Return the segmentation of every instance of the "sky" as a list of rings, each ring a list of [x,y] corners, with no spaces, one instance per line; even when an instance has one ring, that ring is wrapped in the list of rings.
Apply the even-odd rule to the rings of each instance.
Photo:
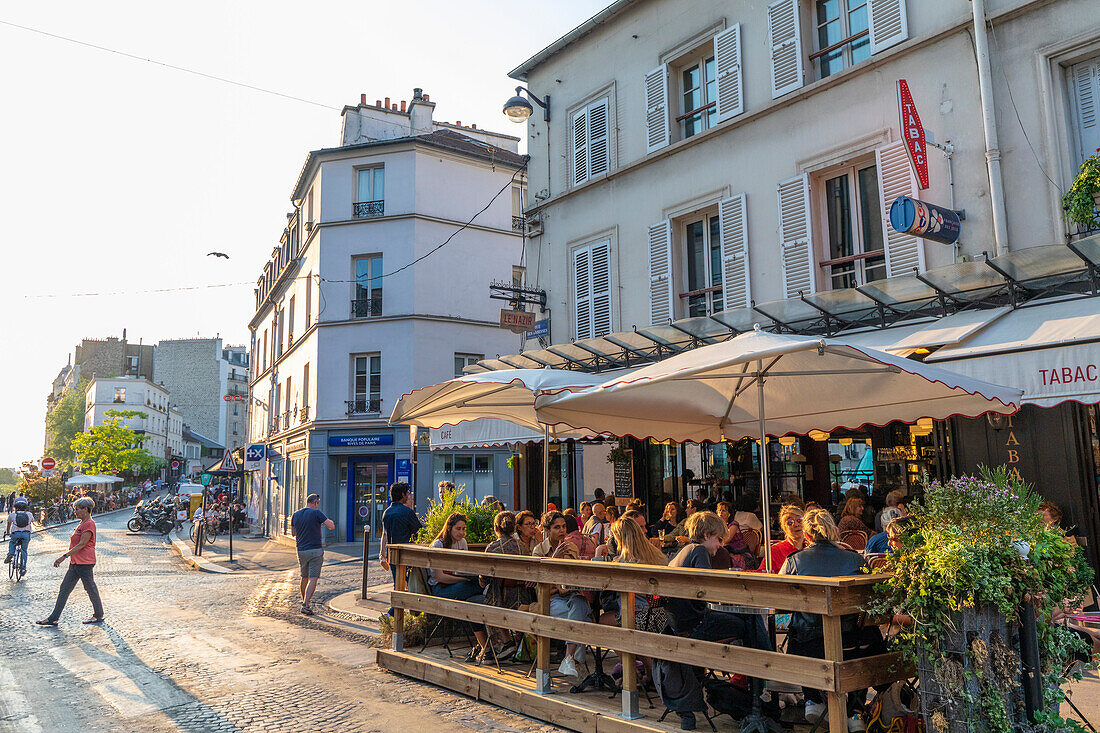
[[[437,103],[435,117],[520,136],[524,128],[505,119],[500,109],[515,87],[506,72],[605,6],[607,0],[419,2],[415,3],[246,1],[169,4],[145,2],[6,3],[0,10],[0,222],[0,249],[6,262],[0,294],[0,342],[8,348],[0,360],[0,466],[13,466],[42,456],[45,401],[52,381],[81,339],[126,335],[131,342],[219,335],[228,343],[246,343],[254,303],[252,288],[285,223],[290,191],[308,150],[339,144],[340,108],[366,98],[408,99],[419,86]],[[7,22],[317,102],[320,106],[239,87],[16,28]],[[228,253],[229,260],[205,256],[210,250]]]

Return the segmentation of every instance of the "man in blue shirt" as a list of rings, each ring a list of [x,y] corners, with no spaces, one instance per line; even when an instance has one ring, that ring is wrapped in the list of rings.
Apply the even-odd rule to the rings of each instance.
[[[300,589],[302,601],[301,613],[312,616],[311,599],[320,576],[324,553],[323,549],[321,527],[334,529],[335,523],[319,510],[319,495],[314,493],[307,497],[305,507],[295,512],[291,519],[291,531],[296,543],[301,575]]]
[[[396,568],[389,565],[388,558],[388,544],[404,544],[410,542],[423,526],[415,512],[415,499],[409,483],[397,482],[390,486],[391,503],[382,516],[383,531],[379,558],[383,568],[389,568],[396,589]],[[393,611],[392,606],[388,611],[389,616]]]

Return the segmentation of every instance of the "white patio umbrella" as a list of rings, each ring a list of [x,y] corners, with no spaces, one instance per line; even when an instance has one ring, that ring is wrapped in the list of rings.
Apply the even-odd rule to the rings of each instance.
[[[941,419],[956,415],[972,417],[988,412],[1013,413],[1018,409],[1022,391],[985,382],[833,338],[779,335],[755,330],[724,342],[688,351],[581,393],[539,396],[536,400],[537,418],[552,426],[660,440],[689,441],[719,441],[753,436],[761,441],[761,481],[767,570],[771,572],[769,488],[766,436],[803,435],[812,430],[854,429],[867,424],[881,426],[896,420],[910,423],[922,418]]]
[[[571,393],[589,389],[617,376],[624,376],[625,371],[597,374],[555,369],[517,369],[494,371],[462,376],[437,384],[415,390],[402,396],[396,403],[389,422],[427,428],[437,428],[483,418],[502,419],[522,426],[543,430],[543,507],[548,501],[549,459],[549,441],[551,437],[559,439],[591,437],[601,431],[579,431],[566,428],[552,428],[540,422],[533,407],[537,396]]]
[[[74,475],[65,482],[67,486],[78,486],[91,485],[101,483],[95,476],[83,475]]]

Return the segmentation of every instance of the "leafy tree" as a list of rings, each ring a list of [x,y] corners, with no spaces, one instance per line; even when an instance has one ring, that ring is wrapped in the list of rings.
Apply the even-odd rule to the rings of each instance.
[[[121,424],[127,419],[148,417],[146,413],[134,410],[106,410],[104,423],[77,434],[71,441],[72,449],[86,474],[112,474],[126,471],[138,475],[154,472],[162,467],[163,459],[158,459],[142,447],[145,436]]]
[[[49,479],[42,474],[38,465],[33,462],[24,462],[21,467],[20,472],[19,493],[25,496],[34,504],[40,503],[49,499],[55,499],[62,491],[62,486],[59,478]]]
[[[0,485],[9,485],[18,483],[19,477],[16,472],[6,468],[0,468]]]
[[[47,417],[47,432],[49,436],[49,442],[47,446],[47,454],[54,458],[60,464],[70,464],[75,455],[71,444],[76,435],[83,431],[85,414],[85,396],[88,380],[82,378],[77,384],[65,391],[52,412]]]

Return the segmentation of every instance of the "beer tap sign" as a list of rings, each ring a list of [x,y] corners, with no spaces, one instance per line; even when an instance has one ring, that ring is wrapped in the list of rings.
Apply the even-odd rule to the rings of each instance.
[[[917,178],[919,190],[923,191],[929,188],[929,181],[927,147],[925,132],[909,89],[906,80],[902,79],[897,81],[898,100],[902,135],[910,160]]]

